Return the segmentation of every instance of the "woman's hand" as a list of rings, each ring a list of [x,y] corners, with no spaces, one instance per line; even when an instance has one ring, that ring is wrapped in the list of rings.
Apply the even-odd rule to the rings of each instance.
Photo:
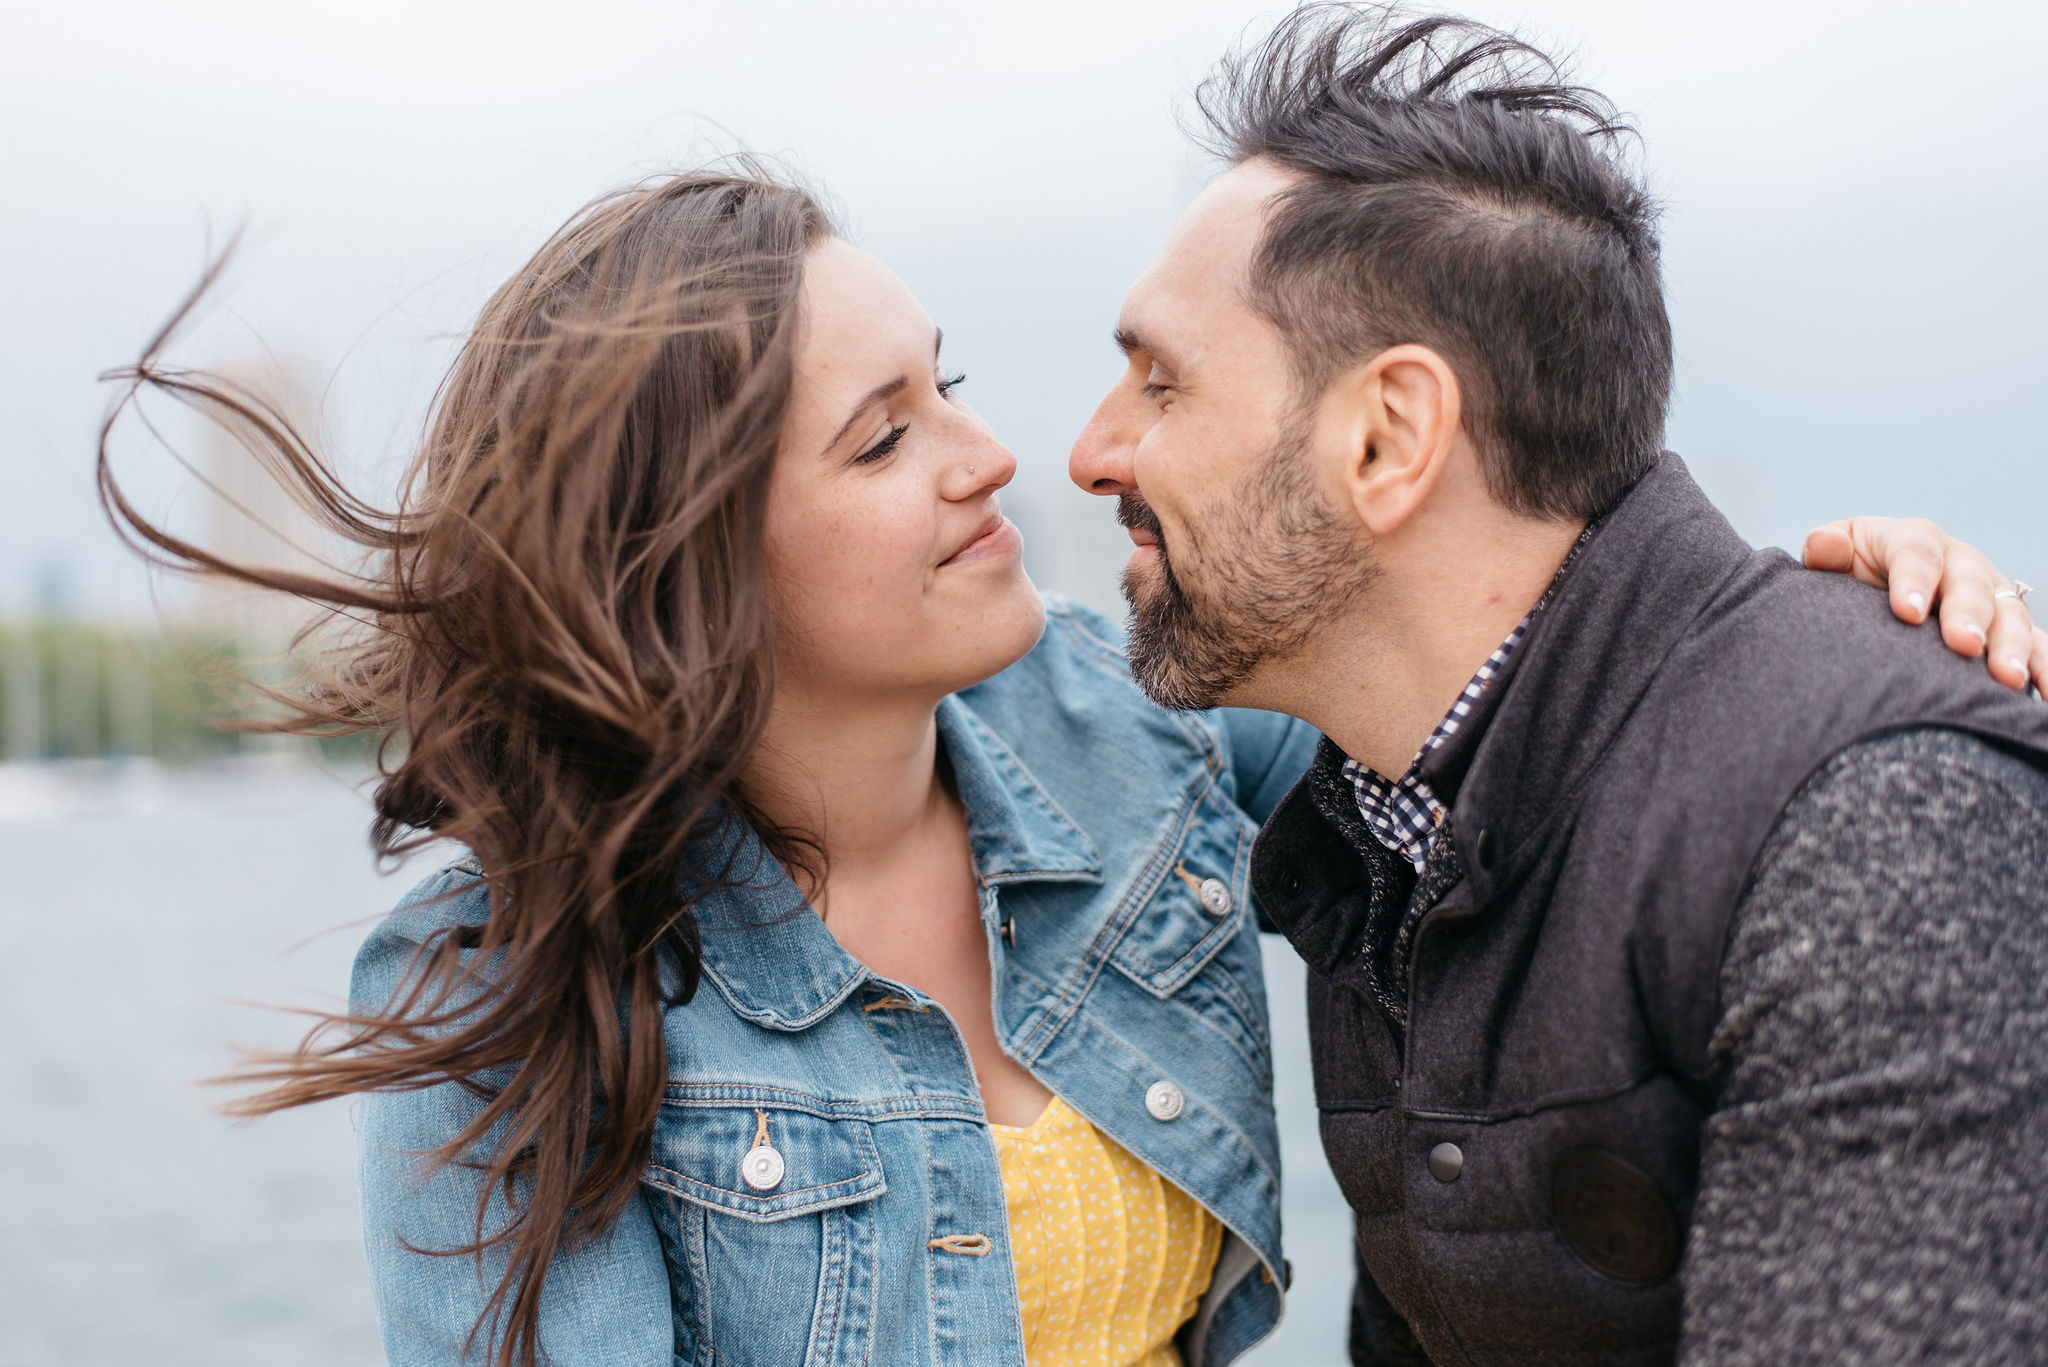
[[[1803,550],[1804,563],[1811,568],[1850,573],[1866,584],[1888,588],[1893,611],[1901,620],[1918,625],[1939,604],[1942,636],[1949,648],[1968,659],[1986,655],[1992,676],[2013,689],[2024,689],[2030,681],[2048,681],[2048,632],[2036,627],[2026,606],[2011,592],[2015,583],[1997,571],[1979,550],[1948,535],[1931,521],[1917,518],[1859,517],[1829,523],[1808,533]]]

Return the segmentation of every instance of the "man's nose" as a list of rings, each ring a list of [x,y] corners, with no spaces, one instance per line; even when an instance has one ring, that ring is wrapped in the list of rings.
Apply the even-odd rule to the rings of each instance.
[[[1132,459],[1139,435],[1123,410],[1127,407],[1116,390],[1105,397],[1079,435],[1070,453],[1069,470],[1071,481],[1086,492],[1110,497],[1135,491],[1136,483],[1132,468]]]

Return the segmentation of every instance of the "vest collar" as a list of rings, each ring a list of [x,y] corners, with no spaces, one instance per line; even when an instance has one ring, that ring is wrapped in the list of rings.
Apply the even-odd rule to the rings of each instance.
[[[1501,677],[1484,694],[1462,733],[1426,758],[1422,775],[1439,794],[1457,794],[1452,809],[1473,890],[1483,903],[1535,856],[1550,820],[1601,760],[1666,660],[1752,552],[1698,488],[1677,456],[1667,452],[1601,521]]]
[[[710,864],[735,882],[709,891],[695,903],[705,977],[737,1014],[756,1024],[784,1031],[802,1031],[825,1017],[873,975],[841,947],[752,829],[740,825],[727,834]],[[937,715],[940,742],[952,767],[965,811],[977,876],[984,886],[1029,880],[1100,881],[1103,867],[1095,844],[1070,820],[1013,751],[956,696],[941,702]]]

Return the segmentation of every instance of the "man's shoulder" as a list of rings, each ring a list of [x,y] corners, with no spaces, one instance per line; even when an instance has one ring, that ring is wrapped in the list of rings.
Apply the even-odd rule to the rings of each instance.
[[[1941,668],[1963,663],[1942,647],[1935,618],[1918,626],[1901,622],[1890,609],[1887,592],[1846,575],[1808,570],[1775,547],[1752,551],[1708,602],[1685,636],[1679,652],[1708,674],[1738,670],[1801,671],[1823,675],[1880,661],[1898,665],[1930,665]]]
[[[1810,1044],[1852,1070],[1867,1044],[1875,1067],[1917,1028],[1946,1039],[1983,1013],[2016,1022],[2008,1008],[2027,998],[2038,1016],[2048,984],[2048,773],[2040,761],[1955,729],[1919,727],[1864,739],[1831,756],[1795,794],[1768,833],[1731,923],[1721,968],[1723,1011],[1716,1051],[1724,1056],[1771,1040],[1779,1051],[1810,1030]]]
[[[1962,730],[1938,725],[1901,728],[1861,740],[1836,753],[1809,778],[1780,822],[1780,834],[1812,811],[1880,806],[1879,793],[1902,805],[1908,803],[1947,824],[1975,825],[1987,821],[2002,821],[2020,828],[2048,813],[2048,773],[2039,759]]]
[[[1738,929],[1731,918],[1758,876],[1761,857],[1788,815],[1802,829],[1819,818],[1797,816],[1794,799],[1805,793],[1808,813],[1846,797],[1835,785],[1875,764],[1901,768],[1903,757],[1886,746],[1903,733],[1935,733],[1907,746],[1924,768],[1946,747],[1966,746],[1940,762],[2003,766],[2048,760],[2048,708],[2003,688],[1978,661],[1961,660],[1945,648],[1937,624],[1908,625],[1893,618],[1884,593],[1841,576],[1805,571],[1778,552],[1759,552],[1732,565],[1719,589],[1700,598],[1669,650],[1625,697],[1597,678],[1570,717],[1613,718],[1611,740],[1588,764],[1573,837],[1642,926],[1636,957],[1644,980],[1656,983],[1669,1051],[1691,1072],[1703,1069],[1717,1011],[1717,974]],[[1902,768],[1876,806],[1928,812],[1897,794]],[[1832,847],[1838,860],[1876,858],[1863,847],[1843,842]]]
[[[1822,910],[1854,915],[1858,898],[1822,895],[1826,884],[1859,886],[1893,900],[1917,890],[1992,906],[2023,894],[2026,885],[2048,883],[2048,773],[2043,760],[1952,727],[1905,727],[1857,741],[1828,758],[1802,786],[1778,817],[1756,861],[1751,888],[1797,871],[1806,898]],[[2048,887],[2035,886],[2034,893],[2048,906]]]
[[[1622,801],[1650,803],[1642,818],[1658,814],[1748,863],[1792,796],[1836,762],[1870,765],[1889,752],[1868,745],[1908,732],[1928,732],[1915,745],[1940,750],[1977,736],[1984,754],[2025,753],[2048,759],[2048,709],[1998,684],[1979,661],[1960,659],[1942,643],[1938,618],[1913,626],[1894,617],[1886,593],[1842,575],[1807,571],[1778,551],[1753,553],[1706,604],[1653,672],[1638,698],[1609,700],[1628,714],[1602,772],[1612,777],[1616,763],[1634,779]]]

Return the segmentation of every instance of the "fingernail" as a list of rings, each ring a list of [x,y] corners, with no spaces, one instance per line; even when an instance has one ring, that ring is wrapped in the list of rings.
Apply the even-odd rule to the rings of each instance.
[[[2027,681],[2028,671],[2026,663],[2022,658],[2015,656],[2007,657],[2006,663],[2020,678],[2022,688]]]
[[[1989,641],[1984,627],[1973,624],[1965,624],[1962,629],[1968,634],[1975,637],[1979,642],[1981,647]]]
[[[1917,612],[1924,615],[1927,605],[1927,600],[1925,594],[1916,591],[1908,594],[1906,598],[1907,604]]]

